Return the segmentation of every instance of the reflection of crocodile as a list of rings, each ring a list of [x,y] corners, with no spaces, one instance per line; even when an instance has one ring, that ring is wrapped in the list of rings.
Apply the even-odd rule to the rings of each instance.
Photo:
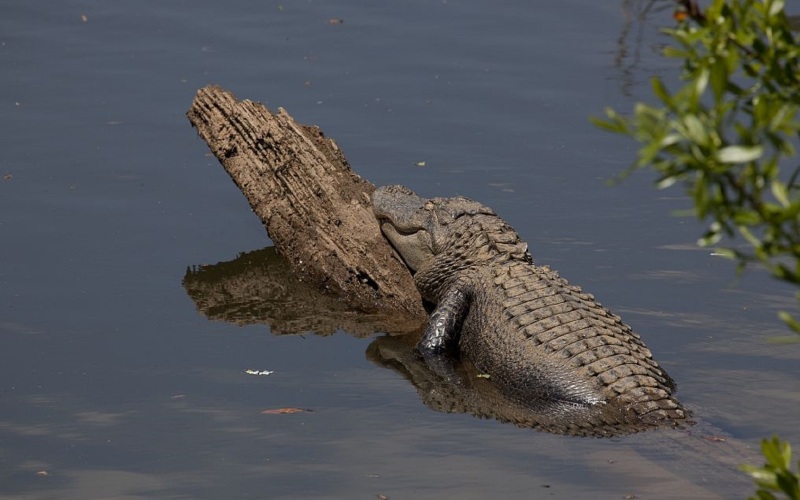
[[[481,377],[481,373],[469,359],[455,360],[449,373],[442,374],[430,369],[414,347],[415,336],[380,336],[371,341],[365,356],[375,364],[391,369],[400,374],[414,386],[421,401],[432,410],[447,413],[462,413],[550,433],[581,437],[615,437],[653,429],[653,425],[637,420],[621,420],[612,405],[578,405],[546,400],[530,400],[522,403],[506,396],[491,380]],[[677,429],[616,442],[605,450],[610,458],[615,456],[632,464],[626,473],[646,476],[656,474],[674,474],[676,484],[687,480],[698,487],[692,494],[675,490],[662,490],[659,498],[669,491],[677,497],[735,498],[751,484],[745,475],[738,472],[738,466],[743,463],[757,463],[762,459],[754,451],[722,429],[701,420],[696,427]],[[593,461],[593,468],[602,466]]]
[[[393,369],[404,376],[416,389],[423,403],[433,410],[448,413],[463,413],[551,433],[587,437],[610,437],[635,433],[652,428],[649,424],[634,420],[629,420],[612,405],[582,405],[554,399],[540,398],[526,400],[524,404],[505,395],[468,360],[454,361],[451,370],[444,374],[432,370],[417,354],[409,342],[410,336],[383,336],[375,339],[367,349],[367,358],[378,365]]]
[[[426,300],[436,305],[418,348],[432,366],[440,366],[448,351],[462,353],[506,395],[522,403],[556,401],[565,407],[584,408],[587,414],[602,414],[604,419],[650,425],[674,424],[685,420],[686,412],[673,397],[674,384],[667,374],[661,369],[637,334],[578,287],[572,286],[548,268],[534,265],[526,246],[512,228],[487,207],[463,197],[422,199],[403,186],[390,186],[377,189],[373,198],[374,210],[384,233],[415,275],[415,283]]]

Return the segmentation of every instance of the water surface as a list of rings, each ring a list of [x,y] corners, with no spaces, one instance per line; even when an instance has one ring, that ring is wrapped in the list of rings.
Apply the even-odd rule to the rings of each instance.
[[[689,204],[676,192],[655,192],[646,173],[611,189],[604,182],[631,162],[634,145],[593,128],[586,119],[608,105],[623,109],[648,96],[648,77],[673,74],[675,65],[657,56],[659,23],[669,23],[669,10],[636,20],[644,5],[630,0],[603,3],[581,0],[544,3],[455,1],[363,2],[68,1],[56,3],[7,0],[0,23],[0,133],[4,138],[0,172],[0,498],[412,498],[622,498],[704,498],[745,496],[749,484],[720,485],[702,455],[687,465],[660,432],[605,441],[565,437],[426,408],[408,381],[365,357],[371,339],[342,332],[327,336],[273,335],[267,326],[211,321],[198,312],[182,284],[187,267],[229,260],[271,244],[241,195],[184,117],[196,89],[216,82],[243,97],[286,108],[301,122],[318,125],[337,141],[356,170],[375,184],[402,183],[427,196],[466,194],[494,208],[520,232],[538,262],[550,264],[631,323],[679,385],[678,395],[702,420],[749,447],[773,432],[800,444],[796,420],[800,405],[796,348],[770,344],[767,338],[784,333],[774,314],[793,305],[789,291],[756,274],[734,280],[732,266],[693,246],[700,226],[668,214]],[[315,411],[267,416],[261,410],[288,407]],[[247,376],[246,369],[275,371],[269,376]]]

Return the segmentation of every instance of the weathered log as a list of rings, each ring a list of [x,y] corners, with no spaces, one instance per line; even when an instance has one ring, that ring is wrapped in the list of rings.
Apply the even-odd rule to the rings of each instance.
[[[280,107],[275,115],[262,104],[246,100],[240,101],[220,87],[208,86],[198,91],[187,115],[192,124],[239,188],[265,227],[277,250],[288,259],[293,270],[299,278],[308,280],[318,287],[338,294],[349,304],[365,311],[392,310],[420,320],[425,317],[421,299],[405,266],[395,255],[383,237],[372,212],[370,197],[375,187],[354,173],[334,141],[325,137],[320,128],[300,125]]]

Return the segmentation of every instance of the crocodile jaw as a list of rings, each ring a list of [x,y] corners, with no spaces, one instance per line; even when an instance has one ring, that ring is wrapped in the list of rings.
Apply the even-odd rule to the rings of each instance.
[[[412,272],[415,272],[427,264],[433,259],[434,255],[432,248],[432,239],[430,235],[427,231],[421,230],[411,233],[405,234],[400,232],[389,222],[385,221],[380,224],[382,232]]]

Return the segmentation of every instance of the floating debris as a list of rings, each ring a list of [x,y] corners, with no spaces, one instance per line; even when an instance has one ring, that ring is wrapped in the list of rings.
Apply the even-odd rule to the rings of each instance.
[[[280,408],[276,409],[267,409],[260,412],[262,414],[291,414],[305,412],[312,412],[314,411],[309,409],[295,408]]]
[[[261,371],[249,369],[245,370],[244,373],[251,375],[262,376],[266,376],[270,375],[275,372],[273,371],[265,370]]]

